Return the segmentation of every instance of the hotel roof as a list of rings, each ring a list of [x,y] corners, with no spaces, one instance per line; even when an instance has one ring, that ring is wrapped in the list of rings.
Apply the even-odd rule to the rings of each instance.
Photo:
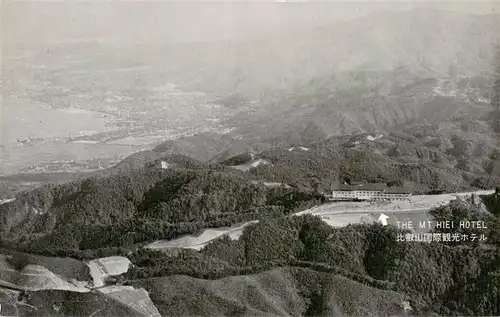
[[[340,185],[336,188],[334,188],[334,190],[343,191],[382,191],[386,193],[396,193],[400,194],[405,193],[411,193],[411,190],[407,189],[408,188],[396,187],[389,187],[384,183],[363,183],[365,184],[353,185]]]

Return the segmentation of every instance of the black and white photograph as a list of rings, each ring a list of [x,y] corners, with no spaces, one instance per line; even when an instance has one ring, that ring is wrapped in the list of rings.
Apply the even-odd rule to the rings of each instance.
[[[500,2],[425,0],[364,1],[310,0],[170,0],[0,0],[0,317],[117,317],[237,317],[500,316]]]

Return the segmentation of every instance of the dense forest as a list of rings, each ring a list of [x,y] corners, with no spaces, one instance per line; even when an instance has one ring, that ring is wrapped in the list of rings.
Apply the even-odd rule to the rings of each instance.
[[[449,233],[485,234],[485,241],[443,243],[397,242],[397,236],[406,233],[390,226],[373,225],[352,225],[334,229],[315,216],[291,216],[295,212],[326,202],[317,189],[327,178],[357,179],[361,177],[369,181],[403,182],[419,175],[413,182],[435,182],[433,189],[440,188],[440,176],[431,168],[421,169],[422,174],[392,174],[395,168],[402,173],[405,167],[386,167],[373,174],[369,168],[383,163],[378,158],[354,153],[347,168],[334,160],[301,158],[302,153],[294,153],[293,169],[279,168],[290,152],[261,154],[270,164],[243,172],[223,164],[179,166],[163,170],[156,161],[133,171],[93,177],[59,185],[46,185],[33,191],[18,195],[15,201],[0,205],[1,248],[49,256],[88,259],[112,255],[126,255],[135,266],[118,279],[126,285],[142,279],[180,274],[199,278],[212,279],[257,273],[274,268],[300,268],[337,275],[379,289],[407,295],[416,314],[469,315],[500,315],[500,242],[499,193],[454,202],[430,211],[435,220],[460,221],[464,219],[483,220],[488,229],[449,229]],[[160,239],[172,239],[182,235],[195,233],[205,228],[229,226],[259,219],[257,224],[246,226],[239,240],[233,240],[226,236],[213,241],[200,251],[184,250],[154,251],[143,248],[143,244]],[[328,292],[313,295],[318,306],[307,313],[313,315],[321,311]],[[287,182],[290,186],[266,186],[263,180]],[[229,163],[241,163],[252,157],[243,155]]]
[[[281,182],[312,189],[319,182],[334,185],[343,180],[360,180],[372,183],[385,183],[391,186],[404,186],[410,189],[415,193],[424,193],[441,191],[446,192],[453,192],[460,191],[474,187],[479,188],[491,188],[498,178],[490,174],[478,175],[453,166],[453,156],[447,157],[427,148],[418,148],[407,141],[397,139],[405,136],[391,136],[389,141],[372,144],[360,143],[352,147],[350,139],[332,138],[317,142],[309,146],[307,151],[291,151],[287,148],[278,148],[260,153],[256,156],[271,163],[261,165],[248,171],[257,178],[266,179],[270,181]],[[404,151],[415,160],[406,162],[395,155],[389,155],[394,151]],[[248,156],[240,155],[235,158],[236,162],[244,161]],[[234,160],[225,160],[225,164],[233,164]],[[392,145],[394,141],[400,145]]]
[[[211,243],[200,252],[189,250],[180,250],[176,254],[142,249],[128,256],[135,265],[125,276],[129,280],[178,274],[183,274],[195,277],[212,279],[235,275],[255,273],[277,267],[303,267],[325,272],[335,273],[376,288],[394,291],[409,295],[414,312],[419,315],[433,312],[446,315],[498,315],[500,311],[500,254],[497,248],[487,243],[472,245],[463,244],[454,246],[438,243],[396,242],[398,230],[392,227],[384,227],[380,225],[352,225],[342,228],[332,228],[317,217],[308,216],[267,219],[245,229],[242,237],[236,241],[223,237]]]
[[[463,200],[459,199],[451,202],[447,205],[436,208],[431,210],[431,214],[435,221],[441,222],[446,221],[450,221],[450,227],[435,228],[432,232],[440,233],[444,233],[464,235],[468,236],[467,241],[448,241],[443,243],[454,245],[462,244],[475,245],[481,243],[479,238],[482,237],[487,240],[489,244],[500,246],[500,220],[498,210],[500,201],[498,192],[491,195],[482,195],[481,198],[476,197]],[[481,227],[461,227],[460,223],[466,221],[481,221]],[[482,209],[481,203],[484,203],[486,210]],[[485,228],[482,227],[484,223]]]
[[[482,200],[486,206],[489,212],[496,216],[500,216],[500,187],[496,187],[495,194],[491,195],[485,195],[481,197]]]
[[[139,244],[159,239],[171,239],[183,234],[194,233],[204,228],[228,226],[261,218],[281,216],[304,209],[323,202],[324,198],[315,192],[286,187],[269,187],[260,182],[253,181],[248,175],[222,166],[218,169],[200,167],[195,169],[180,168],[163,170],[153,164],[126,174],[118,174],[105,177],[94,177],[61,185],[47,185],[19,196],[14,202],[0,205],[2,245],[25,251],[53,254],[65,250],[73,253],[83,249],[87,255],[98,249],[128,247],[132,248]]]

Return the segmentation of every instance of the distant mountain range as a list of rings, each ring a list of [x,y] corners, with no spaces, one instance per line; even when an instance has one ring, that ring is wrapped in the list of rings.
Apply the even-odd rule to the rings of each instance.
[[[189,83],[198,90],[219,91],[223,94],[238,92],[255,97],[264,92],[282,94],[282,89],[292,89],[318,77],[327,76],[339,90],[366,85],[360,72],[377,72],[387,79],[394,74],[384,72],[407,66],[413,77],[426,78],[461,75],[477,75],[496,71],[495,47],[499,42],[498,14],[480,15],[469,15],[452,11],[419,9],[408,11],[379,13],[309,30],[305,25],[303,30],[291,33],[270,34],[268,38],[250,41],[225,41],[164,47],[158,46],[155,52],[163,55],[163,64],[171,69],[170,74],[180,82]]]
[[[417,164],[438,170],[451,172],[455,177],[443,177],[443,185],[450,181],[461,188],[469,186],[491,187],[499,177],[498,157],[500,150],[499,136],[495,129],[495,109],[492,105],[492,95],[491,81],[482,77],[462,77],[418,79],[414,82],[400,84],[396,82],[383,95],[375,88],[360,88],[349,91],[336,92],[334,86],[325,86],[314,95],[318,82],[309,83],[306,87],[307,94],[300,90],[292,91],[277,102],[275,107],[265,106],[252,113],[240,115],[229,120],[226,124],[234,129],[226,134],[206,133],[167,141],[151,150],[135,153],[108,170],[96,171],[91,175],[109,175],[127,173],[168,156],[172,168],[177,165],[177,156],[184,164],[188,156],[189,167],[221,163],[243,153],[284,153],[286,169],[295,169],[298,157],[323,161],[339,159],[338,154],[343,157],[339,166],[348,166],[349,153],[363,153],[367,156],[378,156],[382,165],[378,168],[373,167],[373,172],[387,170],[382,166],[388,162],[403,164]],[[316,151],[326,144],[340,148],[337,153],[331,152],[320,154]],[[286,152],[290,147],[306,147],[314,150],[290,157],[296,152]],[[406,70],[401,68],[391,73],[405,77]],[[43,181],[50,180],[50,175],[45,175]],[[311,170],[313,176],[322,172]],[[389,82],[388,75],[384,82]],[[267,166],[272,169],[282,168]]]
[[[286,168],[292,169],[296,167],[298,157],[320,161],[337,160],[342,156],[339,166],[349,165],[347,153],[363,153],[367,156],[379,156],[382,165],[376,170],[380,173],[387,161],[400,164],[417,164],[438,170],[450,172],[457,176],[442,178],[445,184],[447,179],[457,185],[492,186],[499,177],[497,165],[500,147],[499,136],[494,130],[494,108],[491,104],[491,82],[483,77],[462,77],[451,78],[430,78],[402,85],[395,83],[385,95],[381,95],[375,88],[345,91],[340,95],[328,92],[328,87],[316,94],[310,93],[292,92],[280,100],[276,108],[264,107],[256,112],[233,118],[228,124],[234,124],[235,130],[223,135],[205,134],[168,141],[150,151],[136,153],[112,169],[134,169],[169,154],[184,155],[206,163],[221,163],[243,153],[279,153],[286,158]],[[297,155],[286,151],[289,147],[311,147],[313,151]],[[339,148],[336,152],[318,153],[325,144]],[[405,69],[398,69],[395,74],[405,73]]]
[[[94,290],[84,293],[59,290],[24,291],[0,286],[0,304],[7,303],[14,316],[42,314],[57,315],[124,314],[132,316],[146,315],[140,307],[165,315],[286,316],[432,315],[494,315],[499,313],[500,271],[498,193],[481,198],[489,211],[478,215],[473,202],[465,200],[432,211],[443,220],[478,218],[488,221],[487,242],[396,243],[396,236],[405,233],[389,226],[359,225],[335,229],[313,216],[288,217],[294,213],[326,202],[317,189],[348,180],[408,187],[414,194],[500,186],[500,137],[498,127],[498,97],[494,45],[499,35],[498,15],[465,15],[454,12],[418,10],[400,13],[383,13],[335,25],[249,42],[193,43],[155,49],[173,82],[215,94],[226,107],[236,108],[242,103],[253,109],[227,120],[228,133],[205,133],[164,142],[153,149],[135,153],[112,168],[78,176],[70,182],[45,185],[0,203],[0,253],[20,252],[20,259],[1,257],[0,280],[37,270],[59,282],[76,278],[88,281],[90,273],[84,261],[110,255],[126,256],[133,264],[126,273],[104,282],[121,287],[123,292],[112,296]],[[142,247],[156,240],[169,240],[204,229],[234,225],[258,219],[258,224],[245,227],[239,241],[225,237],[215,240],[200,252],[192,250],[152,251]],[[136,289],[127,294],[129,285]],[[279,183],[287,186],[265,186]]]

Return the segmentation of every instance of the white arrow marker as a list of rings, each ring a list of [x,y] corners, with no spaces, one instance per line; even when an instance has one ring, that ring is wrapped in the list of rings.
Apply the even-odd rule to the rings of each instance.
[[[387,220],[389,217],[383,213],[381,213],[378,219],[384,227],[385,226],[388,224],[387,221]]]

